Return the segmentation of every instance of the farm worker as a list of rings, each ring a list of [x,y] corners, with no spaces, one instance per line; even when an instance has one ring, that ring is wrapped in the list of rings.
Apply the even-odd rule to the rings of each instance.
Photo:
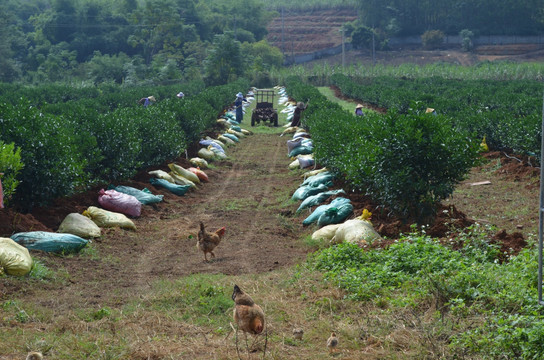
[[[309,100],[307,104],[305,104],[302,102],[298,102],[295,108],[292,121],[291,124],[292,127],[296,127],[300,126],[301,120],[301,116],[302,112],[308,107]]]
[[[183,98],[184,97],[184,93],[180,91],[176,96],[179,98]]]
[[[236,121],[239,123],[241,123],[243,119],[243,109],[242,104],[243,106],[243,101],[248,101],[242,96],[244,95],[240,92],[236,95],[236,99],[234,103],[236,114]]]
[[[151,103],[156,101],[154,97],[155,96],[148,96],[143,98],[138,101],[138,104],[143,104],[143,105],[146,109]]]
[[[425,112],[427,115],[427,113],[431,113],[433,115],[437,115],[437,114],[434,108],[427,108]]]
[[[359,104],[358,104],[355,109],[355,115],[362,116],[364,116],[364,114],[362,110],[363,109],[363,105]]]

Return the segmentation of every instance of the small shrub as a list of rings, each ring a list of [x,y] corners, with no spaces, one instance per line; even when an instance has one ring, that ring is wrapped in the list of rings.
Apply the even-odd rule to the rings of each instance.
[[[24,166],[21,160],[21,150],[12,143],[10,144],[6,144],[0,140],[0,173],[4,173],[0,177],[2,184],[5,205],[8,205],[11,197],[14,194],[18,184],[17,175]]]
[[[434,49],[438,48],[442,45],[444,41],[445,35],[442,31],[438,30],[429,30],[424,33],[421,37],[423,46],[427,49]]]
[[[462,45],[462,49],[467,52],[471,51],[472,50],[474,46],[473,42],[474,34],[473,32],[467,29],[464,29],[459,32],[459,36],[461,37]]]

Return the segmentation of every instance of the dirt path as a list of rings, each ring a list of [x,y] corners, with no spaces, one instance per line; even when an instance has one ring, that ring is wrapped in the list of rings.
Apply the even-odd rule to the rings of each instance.
[[[0,288],[4,290],[4,296],[10,293],[18,298],[36,297],[41,304],[49,303],[54,311],[61,311],[76,303],[105,306],[122,305],[126,299],[146,290],[158,279],[176,278],[195,273],[219,273],[233,275],[267,272],[302,261],[309,250],[298,240],[304,231],[301,220],[284,214],[291,214],[298,204],[288,202],[291,194],[301,182],[301,178],[288,169],[289,159],[286,155],[285,139],[277,134],[256,134],[248,136],[235,146],[226,149],[230,159],[213,163],[213,168],[206,170],[210,180],[181,198],[144,182],[149,176],[142,172],[129,185],[141,188],[146,186],[156,193],[164,194],[165,201],[154,207],[144,206],[142,217],[133,220],[139,230],[104,229],[102,238],[93,242],[91,249],[82,254],[64,257],[33,251],[32,255],[53,270],[65,274],[67,280],[48,284],[36,283],[29,289],[24,282],[6,279]],[[203,221],[209,232],[224,226],[228,229],[216,252],[216,260],[205,263],[203,253],[196,249],[196,237],[199,221]],[[47,212],[69,212],[67,205],[49,208]],[[54,299],[40,295],[43,291],[56,293]],[[88,206],[93,205],[94,191],[88,193]],[[186,159],[178,159],[177,163],[186,166]],[[48,224],[55,231],[53,224]]]

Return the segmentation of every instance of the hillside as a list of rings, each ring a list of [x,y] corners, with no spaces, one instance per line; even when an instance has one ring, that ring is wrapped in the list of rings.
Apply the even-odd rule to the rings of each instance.
[[[342,39],[340,29],[342,25],[348,22],[354,21],[357,17],[356,11],[350,8],[340,8],[336,9],[315,10],[310,12],[285,11],[283,15],[283,21],[281,15],[273,20],[267,28],[268,32],[267,40],[272,45],[282,49],[285,54],[295,55],[308,53],[323,49],[341,45]]]

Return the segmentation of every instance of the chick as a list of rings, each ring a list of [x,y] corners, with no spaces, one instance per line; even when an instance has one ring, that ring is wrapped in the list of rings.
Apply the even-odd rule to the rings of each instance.
[[[43,355],[39,352],[36,352],[32,351],[27,354],[26,360],[41,360],[43,359]]]
[[[234,285],[234,290],[232,296],[233,301],[235,302],[235,307],[233,313],[233,317],[239,329],[247,333],[256,335],[262,333],[265,325],[265,317],[262,308],[254,302],[250,296],[242,291],[237,285]]]
[[[305,331],[301,328],[297,328],[293,329],[293,336],[295,340],[302,340],[304,332]]]
[[[330,336],[327,341],[327,346],[329,350],[330,353],[334,352],[339,342],[335,332],[332,332]]]

